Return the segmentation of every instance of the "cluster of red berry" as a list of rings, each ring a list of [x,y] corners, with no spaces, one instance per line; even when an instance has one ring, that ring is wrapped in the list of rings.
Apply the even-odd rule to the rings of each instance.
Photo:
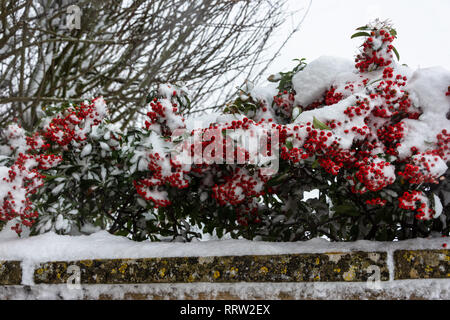
[[[102,98],[97,98],[91,101],[93,103],[86,105],[84,102],[77,106],[67,108],[63,114],[58,114],[46,127],[42,133],[43,137],[50,141],[55,142],[61,146],[67,146],[74,140],[79,142],[86,140],[86,134],[90,131],[93,126],[97,126],[102,120],[104,116],[103,110],[98,110],[96,103],[103,104],[104,102]],[[82,124],[85,125],[81,128],[80,128]]]
[[[155,208],[168,206],[172,203],[167,198],[167,194],[164,190],[164,186],[167,184],[174,188],[183,189],[189,187],[189,181],[184,177],[187,172],[183,171],[181,165],[177,164],[166,155],[161,156],[157,153],[153,153],[149,155],[149,162],[148,166],[149,172],[149,178],[142,179],[138,181],[133,182],[138,194],[148,201],[152,201]],[[168,161],[171,164],[167,164]]]
[[[380,191],[381,190],[395,181],[395,170],[393,166],[388,162],[379,159],[374,157],[377,161],[362,165],[360,166],[358,171],[355,176],[356,177],[355,182],[360,182],[365,186],[357,191],[359,193],[364,193],[368,190],[374,192]],[[364,159],[365,163],[369,162],[369,159]]]
[[[385,206],[387,202],[387,200],[384,200],[379,197],[371,199],[365,201],[367,205],[376,206]]]
[[[432,183],[436,184],[439,183],[440,174],[436,173],[434,169],[436,167],[439,165],[445,166],[445,162],[439,157],[433,155],[432,152],[427,152],[423,153],[419,153],[412,157],[412,163],[406,163],[404,171],[399,171],[397,174],[401,176],[411,184]]]
[[[279,94],[273,98],[274,106],[276,106],[278,111],[282,114],[288,117],[290,117],[292,113],[293,108],[295,99],[295,94],[291,91],[289,92],[285,90],[285,91],[277,93]]]
[[[15,125],[10,125],[6,139],[11,143],[10,147],[12,151],[21,150],[16,156],[14,164],[8,168],[8,177],[4,176],[2,181],[9,190],[0,201],[0,220],[6,221],[17,219],[21,222],[12,227],[18,233],[22,232],[22,225],[30,227],[35,221],[39,214],[33,209],[30,196],[43,186],[46,171],[56,166],[63,161],[62,156],[53,153],[60,147],[64,148],[73,141],[79,142],[86,139],[86,135],[92,127],[98,125],[102,120],[105,112],[103,99],[99,98],[93,100],[91,104],[87,105],[83,103],[78,106],[68,108],[61,114],[52,119],[46,127],[41,131],[36,132],[30,136],[26,136],[24,130]]]
[[[428,198],[420,191],[415,190],[411,192],[405,192],[399,199],[399,207],[403,209],[408,210],[416,211],[416,219],[421,220],[427,220],[434,216],[435,213],[433,209],[429,207]]]
[[[33,156],[21,153],[19,153],[18,157],[13,165],[8,170],[8,175],[3,177],[2,181],[9,189],[1,200],[0,213],[0,220],[7,221],[18,218],[20,222],[13,226],[13,230],[20,234],[22,231],[21,224],[25,226],[30,227],[38,216],[37,212],[33,209],[29,196],[35,193],[39,187],[43,186],[43,180],[44,176],[39,173],[37,169],[34,168],[36,161]]]
[[[391,44],[394,40],[395,37],[391,35],[389,31],[382,29],[380,30],[375,30],[371,32],[371,37],[368,37],[367,40],[363,43],[363,47],[362,51],[356,58],[356,66],[361,72],[372,71],[379,67],[389,66],[392,63],[393,57],[392,53],[393,47]]]
[[[336,92],[336,88],[335,87],[331,87],[331,88],[325,95],[325,104],[328,105],[332,105],[337,103],[342,100],[343,96],[343,94],[339,92]]]

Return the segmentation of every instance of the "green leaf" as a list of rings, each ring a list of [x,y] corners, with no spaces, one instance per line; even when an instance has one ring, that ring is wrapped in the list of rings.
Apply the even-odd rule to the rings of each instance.
[[[395,29],[391,29],[390,32],[392,36],[397,37],[397,31]]]
[[[370,28],[366,25],[358,28],[355,29],[358,30],[367,30]]]
[[[276,176],[267,182],[267,186],[271,187],[279,184],[283,181],[289,176],[287,173]]]
[[[319,161],[316,159],[312,164],[312,168],[315,169],[319,167]]]
[[[116,234],[114,235],[126,237],[129,233],[127,230],[123,229],[121,230],[120,230],[114,233]]]
[[[400,56],[396,48],[394,47],[392,47],[392,49],[397,58],[397,60],[400,60]]]
[[[369,83],[369,85],[372,85],[383,80],[384,79],[377,79]]]
[[[315,129],[326,130],[332,130],[332,129],[322,122],[320,121],[315,117],[313,119],[313,126]]]
[[[358,37],[364,37],[362,36],[368,37],[372,36],[369,33],[365,32],[358,32],[354,34],[351,37],[351,39]]]
[[[343,205],[338,205],[333,207],[333,211],[335,211],[335,213],[340,215],[355,216],[359,216],[359,214],[357,210],[354,209],[356,208],[351,205],[345,204]]]
[[[47,174],[45,174],[45,179],[46,181],[50,181],[64,176],[61,175],[58,175],[54,176]]]
[[[291,141],[289,140],[287,140],[285,144],[286,144],[286,147],[290,150],[294,149],[293,148],[293,145]]]

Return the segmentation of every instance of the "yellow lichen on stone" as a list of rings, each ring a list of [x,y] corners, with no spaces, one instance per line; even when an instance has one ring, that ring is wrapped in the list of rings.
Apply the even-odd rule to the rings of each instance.
[[[128,266],[125,262],[124,264],[123,264],[120,266],[119,271],[120,273],[124,274]]]
[[[281,260],[279,261],[283,264],[287,264],[288,263],[290,259],[289,260],[289,256],[282,256]]]
[[[80,261],[80,263],[88,267],[91,267],[93,265],[93,261],[91,260],[84,260]]]
[[[231,277],[235,277],[238,272],[238,268],[234,267],[231,267],[230,271],[230,275]]]
[[[412,262],[413,258],[414,258],[413,255],[408,252],[407,251],[404,255],[405,259],[409,262]]]
[[[351,265],[353,266],[350,266],[350,270],[344,273],[343,275],[343,279],[346,281],[352,281],[355,277],[356,275],[355,270],[355,266]]]

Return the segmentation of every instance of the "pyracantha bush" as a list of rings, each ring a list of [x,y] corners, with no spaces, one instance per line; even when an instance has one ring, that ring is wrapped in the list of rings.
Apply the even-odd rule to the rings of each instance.
[[[19,224],[14,227],[20,233],[20,223],[31,227],[34,233],[53,231],[72,234],[87,233],[102,229],[138,240],[176,239],[187,240],[200,236],[198,232],[275,241],[293,241],[325,236],[334,241],[363,239],[389,240],[449,234],[450,218],[448,176],[450,133],[450,98],[448,92],[450,72],[440,68],[413,70],[397,62],[398,53],[392,43],[398,35],[388,22],[377,21],[360,28],[353,37],[364,37],[364,42],[354,62],[339,58],[322,57],[308,64],[302,59],[292,71],[271,76],[267,87],[254,87],[249,83],[239,91],[239,96],[225,107],[224,112],[186,120],[181,113],[190,106],[187,90],[173,85],[162,85],[148,96],[147,113],[141,128],[120,129],[109,122],[105,103],[101,98],[79,105],[66,105],[58,110],[50,110],[35,133],[26,133],[15,124],[3,130],[0,221],[16,219]]]

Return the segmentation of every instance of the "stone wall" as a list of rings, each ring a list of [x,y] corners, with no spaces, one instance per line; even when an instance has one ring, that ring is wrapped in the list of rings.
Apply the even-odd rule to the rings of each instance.
[[[116,288],[123,288],[123,295],[119,298],[144,299],[180,298],[223,298],[227,299],[250,298],[254,299],[270,298],[281,299],[314,298],[314,285],[321,285],[315,289],[347,287],[352,289],[346,294],[341,292],[339,297],[350,299],[400,298],[397,291],[404,286],[405,280],[412,284],[425,279],[446,279],[446,284],[450,284],[450,250],[397,250],[392,253],[386,252],[340,252],[254,256],[200,257],[168,258],[124,259],[109,259],[48,262],[37,264],[27,278],[33,277],[34,285],[28,286],[22,285],[24,277],[21,262],[17,261],[0,261],[0,297],[5,298],[14,298],[20,290],[30,295],[37,288],[45,288],[50,291],[56,288],[63,292],[68,283],[80,283],[86,292],[76,298],[93,298],[88,293],[91,288],[111,288],[103,292],[97,290],[94,298],[107,299],[115,298],[109,293]],[[245,296],[242,290],[234,294],[232,284],[249,289],[259,286],[278,285],[282,288],[293,288],[301,286],[311,291],[310,296],[297,294],[294,289],[286,291],[281,290],[278,295],[268,297],[269,293],[263,294],[263,290],[256,290],[253,295]],[[430,298],[429,294],[411,291],[409,298],[425,299]],[[443,286],[437,296],[450,299],[450,293],[446,291],[449,286]],[[364,289],[363,282],[382,285],[378,290]],[[173,289],[184,285],[184,294],[174,294]],[[196,295],[189,295],[189,286],[196,289]],[[211,292],[211,285],[217,285],[218,290]]]

